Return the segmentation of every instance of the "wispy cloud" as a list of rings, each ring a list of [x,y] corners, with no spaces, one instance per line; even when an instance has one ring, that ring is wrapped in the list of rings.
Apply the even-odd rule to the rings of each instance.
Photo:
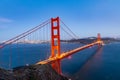
[[[0,17],[0,23],[8,23],[13,22],[13,20],[6,18]]]

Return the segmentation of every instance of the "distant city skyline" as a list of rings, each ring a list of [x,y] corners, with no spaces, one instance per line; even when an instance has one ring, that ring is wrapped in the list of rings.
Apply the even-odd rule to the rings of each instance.
[[[86,37],[96,36],[98,34],[96,33],[101,33],[101,36],[104,37],[120,37],[120,0],[1,0],[0,3],[0,41],[2,41],[7,40],[20,34],[38,25],[44,21],[51,18],[51,17],[55,17],[59,16],[69,27],[75,34],[81,38]]]

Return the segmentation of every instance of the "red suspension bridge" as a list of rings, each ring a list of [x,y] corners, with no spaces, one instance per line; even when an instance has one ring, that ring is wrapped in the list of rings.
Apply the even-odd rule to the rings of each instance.
[[[51,53],[48,59],[46,59],[42,61],[37,62],[36,65],[42,64],[46,64],[50,63],[53,68],[60,74],[62,73],[61,68],[61,60],[68,57],[69,56],[76,53],[77,52],[81,51],[95,45],[98,45],[98,47],[102,45],[103,45],[103,41],[101,39],[100,34],[98,34],[97,39],[97,40],[92,43],[76,48],[65,52],[61,52],[61,35],[62,37],[60,30],[61,27],[60,22],[62,22],[64,26],[66,26],[66,27],[69,31],[69,32],[62,28],[61,32],[62,31],[65,31],[63,32],[68,33],[69,36],[73,37],[74,35],[75,39],[77,37],[63,22],[63,21],[60,20],[58,16],[57,18],[51,18],[51,20],[48,20],[37,26],[17,36],[11,39],[0,44],[0,49],[2,49],[8,45],[15,43],[23,43],[27,41],[27,42],[31,42],[32,44],[31,35],[33,32],[34,34],[35,35],[37,34],[35,33],[34,32],[35,32],[42,29],[43,27],[49,24],[51,24],[51,28],[48,28],[48,30],[52,30],[48,32],[51,32],[51,35],[50,35],[47,31],[48,37],[49,39],[50,37],[51,36],[51,40],[49,42],[48,40],[46,41],[40,40],[42,41],[38,41],[40,38],[34,38],[34,42],[38,42],[37,43],[44,41],[42,42],[48,42],[50,43],[51,41]],[[36,33],[39,34],[43,34],[41,33],[40,32],[40,31]],[[43,29],[44,34],[45,32],[45,30]],[[63,34],[63,38],[65,35],[66,34]],[[27,39],[24,37],[28,36]],[[40,36],[43,37],[41,36],[45,37],[43,35]],[[71,34],[69,34],[70,31]]]

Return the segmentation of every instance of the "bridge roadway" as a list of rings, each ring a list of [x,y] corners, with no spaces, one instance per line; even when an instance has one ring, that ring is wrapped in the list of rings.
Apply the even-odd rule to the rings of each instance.
[[[36,64],[36,65],[41,64],[45,64],[52,63],[58,60],[61,60],[75,53],[90,47],[96,45],[103,45],[103,41],[98,41],[91,43],[83,46],[69,51],[64,53],[61,53],[60,56],[56,55],[56,56],[52,58],[47,58],[49,59],[41,61],[37,63]]]

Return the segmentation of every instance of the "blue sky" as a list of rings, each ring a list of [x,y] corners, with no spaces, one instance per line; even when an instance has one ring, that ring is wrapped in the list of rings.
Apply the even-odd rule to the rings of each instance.
[[[120,36],[120,0],[0,0],[0,40],[6,40],[11,38],[39,24],[44,21],[53,17],[59,16],[69,27],[73,32],[81,38],[82,37],[96,36],[97,33],[102,33],[100,34],[104,37],[116,37]]]

